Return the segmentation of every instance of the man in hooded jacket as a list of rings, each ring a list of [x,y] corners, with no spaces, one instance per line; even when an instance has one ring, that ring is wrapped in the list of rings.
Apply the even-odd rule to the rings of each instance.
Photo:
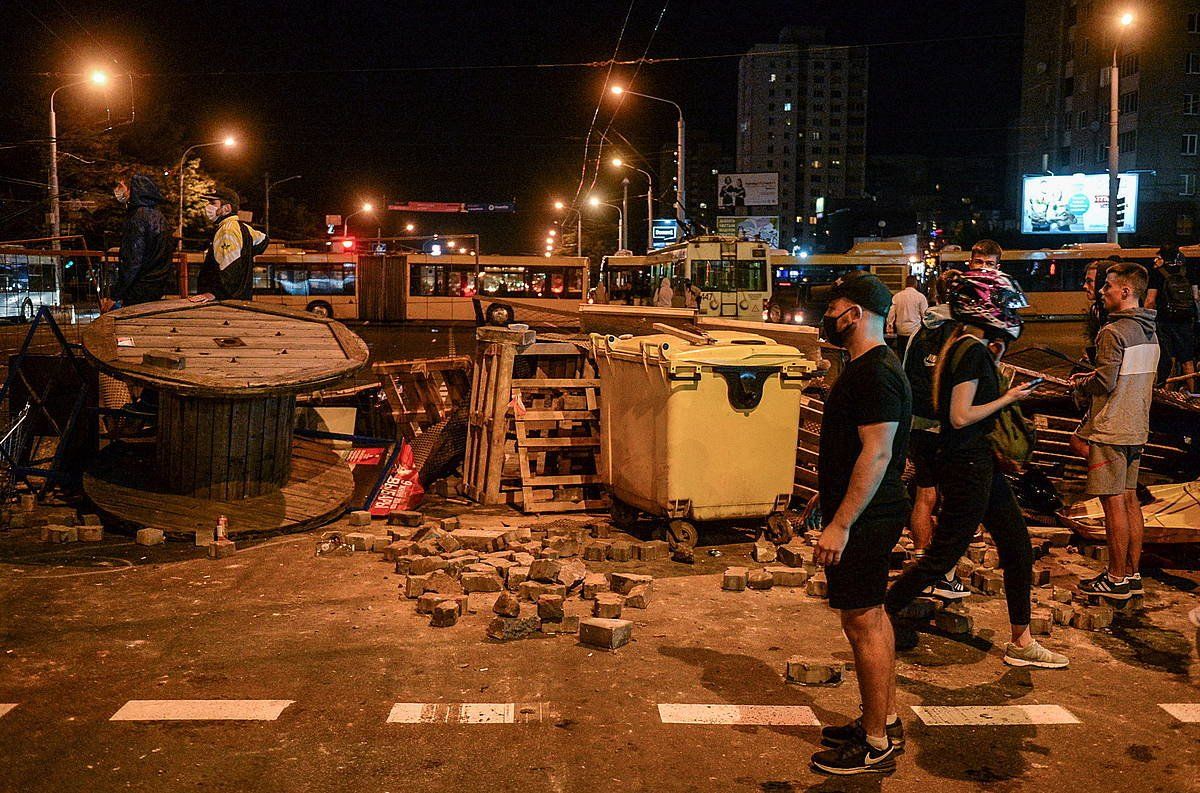
[[[102,300],[102,312],[118,307],[157,301],[162,299],[170,279],[171,250],[172,242],[165,218],[159,207],[165,200],[157,184],[146,174],[135,174],[118,182],[114,190],[114,197],[126,207],[116,280],[109,297]]]

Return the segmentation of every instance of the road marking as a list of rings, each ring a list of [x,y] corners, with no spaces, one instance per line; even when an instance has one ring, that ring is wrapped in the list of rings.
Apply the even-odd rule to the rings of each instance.
[[[1200,703],[1164,703],[1159,705],[1163,709],[1175,718],[1181,722],[1188,723],[1200,723]]]
[[[2,717],[15,708],[16,708],[18,703],[0,703],[0,717]]]
[[[109,720],[116,721],[220,720],[249,720],[272,721],[278,718],[284,709],[295,701],[289,700],[131,700],[121,707]]]
[[[739,705],[718,704],[658,704],[661,723],[669,724],[740,725],[785,726],[821,726],[811,707],[806,706]]]
[[[555,713],[549,703],[394,703],[387,719],[387,723],[418,724],[494,724],[537,723],[555,719]]]
[[[1024,725],[1076,724],[1081,723],[1075,716],[1063,707],[1055,705],[1012,705],[1008,706],[913,706],[912,709],[927,726],[1001,726]]]

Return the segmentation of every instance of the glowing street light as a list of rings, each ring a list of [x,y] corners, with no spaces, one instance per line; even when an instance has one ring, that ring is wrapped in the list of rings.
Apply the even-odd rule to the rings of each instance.
[[[1120,73],[1118,57],[1122,34],[1129,29],[1135,20],[1132,12],[1125,11],[1117,20],[1118,28],[1113,47],[1110,80],[1109,134],[1108,168],[1109,174],[1107,239],[1108,243],[1118,243],[1118,233],[1117,210],[1119,187],[1119,158],[1120,154],[1118,129],[1119,121]]]
[[[557,236],[557,230],[555,229],[550,229],[547,234],[551,237],[553,237]]]
[[[619,95],[623,94],[625,89],[619,85],[615,85],[611,88],[611,92],[615,95]]]
[[[104,86],[108,81],[108,75],[100,70],[93,70],[87,79],[78,80],[56,87],[50,95],[49,122],[49,137],[50,153],[48,183],[48,189],[50,200],[50,222],[52,242],[52,248],[59,249],[60,245],[58,238],[61,234],[61,220],[58,169],[57,133],[55,97],[60,90],[90,83],[96,86]],[[60,263],[56,268],[57,287],[61,294],[63,275]]]
[[[563,210],[566,207],[562,201],[554,201],[554,208],[559,211]]]
[[[411,233],[415,231],[415,225],[412,223],[407,223],[405,226],[405,231]]]
[[[177,250],[182,251],[183,247],[184,203],[184,189],[185,165],[188,154],[197,149],[218,146],[222,146],[228,149],[236,147],[237,141],[233,135],[228,135],[220,140],[192,145],[185,149],[181,157],[178,170],[179,176],[179,191],[177,237]]]
[[[1122,14],[1119,20],[1120,24],[1124,27],[1128,27],[1133,23],[1134,19],[1134,15],[1130,12],[1126,12]]]
[[[624,227],[624,214],[621,205],[604,201],[595,196],[589,196],[588,201],[589,205],[593,207],[598,207],[602,205],[616,209],[618,214],[618,250],[625,250]]]
[[[654,208],[653,203],[654,199],[653,178],[649,172],[625,162],[620,157],[615,157],[610,161],[614,167],[637,171],[647,178],[647,190],[646,194],[647,202],[647,251],[649,252],[653,244],[653,226]]]
[[[619,96],[626,94],[670,105],[675,109],[678,115],[677,124],[676,159],[676,215],[682,226],[686,220],[686,173],[685,158],[686,154],[685,137],[685,123],[682,108],[674,101],[625,89],[622,85],[616,85],[611,88],[612,94]],[[614,161],[614,165],[621,165]]]
[[[97,85],[105,85],[108,81],[108,75],[103,71],[99,70],[95,70],[91,73],[90,78],[91,82]]]
[[[373,205],[369,202],[363,202],[359,209],[346,215],[343,220],[343,236],[348,238],[348,225],[349,219],[360,213],[367,213],[369,214],[373,212]]]

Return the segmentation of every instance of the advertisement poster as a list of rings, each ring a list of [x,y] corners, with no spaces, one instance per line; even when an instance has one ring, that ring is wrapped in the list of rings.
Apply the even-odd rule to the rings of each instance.
[[[654,218],[651,226],[652,240],[652,249],[657,250],[678,241],[678,221],[674,218]]]
[[[718,186],[717,206],[721,210],[730,210],[736,207],[771,206],[779,205],[778,172],[758,172],[756,173],[741,173],[719,174],[717,182]]]
[[[1022,179],[1021,231],[1025,234],[1105,234],[1108,226],[1108,174],[1078,174],[1069,176],[1027,176]],[[1139,173],[1120,174],[1118,200],[1123,199],[1124,218],[1118,228],[1120,233],[1131,233],[1137,231]]]
[[[718,235],[729,236],[747,240],[759,240],[767,243],[774,248],[779,248],[779,238],[780,220],[778,216],[718,216],[716,219]]]

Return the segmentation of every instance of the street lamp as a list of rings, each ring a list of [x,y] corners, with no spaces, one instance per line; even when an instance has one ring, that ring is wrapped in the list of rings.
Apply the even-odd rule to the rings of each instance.
[[[682,228],[686,224],[685,143],[685,124],[682,109],[678,104],[670,100],[633,91],[618,85],[611,88],[613,94],[619,96],[627,94],[671,105],[678,112],[677,131],[676,214]]]
[[[49,104],[49,138],[50,154],[48,188],[50,200],[50,224],[53,249],[60,249],[61,215],[57,153],[57,133],[55,97],[60,90],[86,84],[102,86],[108,83],[108,74],[99,70],[93,70],[86,79],[74,81],[60,86],[51,92]],[[56,267],[56,276],[61,296],[62,282],[62,266],[60,262]]]
[[[238,144],[234,136],[226,136],[222,140],[192,145],[185,149],[181,157],[179,167],[179,191],[177,237],[177,250],[182,252],[183,248],[184,204],[184,193],[185,165],[188,154],[193,151],[198,149],[216,146],[222,146],[226,148],[233,148]]]
[[[618,250],[625,250],[624,227],[624,212],[619,204],[602,201],[597,196],[591,196],[588,200],[589,205],[593,207],[598,207],[602,205],[616,209],[618,213]]]
[[[369,202],[364,202],[359,209],[346,215],[343,219],[343,237],[348,237],[348,225],[349,219],[360,213],[371,213],[373,210],[373,205]]]
[[[405,231],[411,233],[415,231],[415,225],[412,223],[407,223],[405,226]]]
[[[301,175],[296,175],[271,182],[269,171],[265,176],[264,220],[264,232],[269,238],[270,234],[270,192],[273,187],[280,185],[289,181],[301,179]]]
[[[653,179],[650,173],[642,169],[625,162],[620,158],[613,158],[611,162],[613,166],[637,171],[646,177],[647,181],[647,243],[646,250],[649,254],[653,244]]]
[[[571,206],[566,216],[559,221],[560,225],[565,224],[565,218],[574,213],[576,217],[576,256],[582,256],[582,217],[580,211],[575,206]],[[553,205],[556,210],[561,211],[567,207],[562,200],[556,200]]]
[[[1117,35],[1114,43],[1110,79],[1109,144],[1108,169],[1109,173],[1107,242],[1116,244],[1118,240],[1117,206],[1119,189],[1119,78],[1120,80],[1118,54],[1121,41],[1121,34],[1134,23],[1134,15],[1130,12],[1125,12],[1118,19]]]

